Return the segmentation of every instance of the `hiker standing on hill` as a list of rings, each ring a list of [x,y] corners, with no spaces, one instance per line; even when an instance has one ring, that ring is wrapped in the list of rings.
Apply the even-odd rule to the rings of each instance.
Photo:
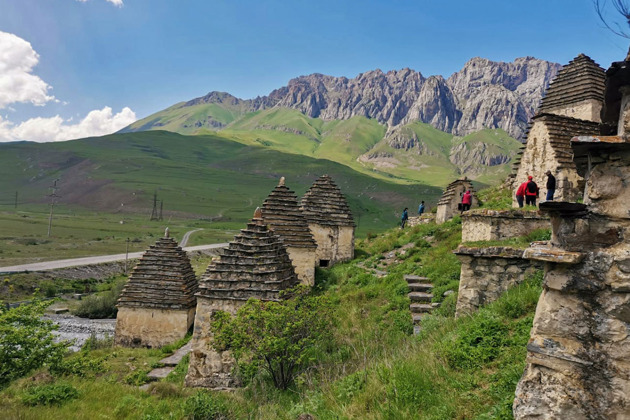
[[[518,188],[516,192],[516,198],[519,208],[522,208],[524,204],[525,194],[527,183],[528,182],[523,182]]]
[[[418,215],[420,215],[420,216],[424,213],[425,209],[424,201],[423,200],[419,206],[418,211]]]
[[[408,208],[405,208],[402,214],[401,223],[401,229],[404,228],[406,223],[408,219]]]
[[[528,180],[525,191],[526,205],[531,205],[536,206],[536,200],[539,194],[539,189],[537,185],[533,180],[533,176],[528,176]]]
[[[556,187],[556,179],[552,174],[550,170],[547,170],[546,173],[547,177],[547,181],[546,186],[547,190],[546,201],[553,201],[554,199],[554,195]]]
[[[463,194],[462,199],[462,209],[461,214],[465,211],[470,210],[472,202],[472,195],[471,190],[468,190]]]

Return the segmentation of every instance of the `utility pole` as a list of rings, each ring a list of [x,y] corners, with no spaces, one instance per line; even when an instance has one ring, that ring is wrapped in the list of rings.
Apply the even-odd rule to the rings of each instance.
[[[130,241],[129,236],[126,240],[126,251],[124,271],[125,275],[129,274],[128,273],[128,259],[129,243]]]
[[[53,216],[53,212],[56,198],[60,198],[61,197],[56,194],[57,189],[58,189],[57,185],[57,181],[59,181],[59,179],[55,179],[52,186],[48,187],[52,189],[52,193],[48,196],[51,197],[50,211],[47,236],[50,237],[51,233],[52,222]]]
[[[157,194],[158,193],[154,192],[154,196],[153,205],[152,211],[150,219],[151,221],[156,220],[158,220],[157,205]]]
[[[15,203],[14,207],[16,211],[17,210],[18,198],[18,191],[16,191],[15,194]]]
[[[160,200],[160,205],[159,216],[159,220],[162,221],[163,217],[162,219],[163,205],[163,200]]]

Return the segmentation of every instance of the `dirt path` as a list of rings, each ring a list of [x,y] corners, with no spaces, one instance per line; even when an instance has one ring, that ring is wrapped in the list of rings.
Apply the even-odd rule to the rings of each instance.
[[[179,246],[184,247],[185,247],[192,233],[203,230],[203,228],[199,228],[199,229],[192,230],[185,233],[179,245]]]

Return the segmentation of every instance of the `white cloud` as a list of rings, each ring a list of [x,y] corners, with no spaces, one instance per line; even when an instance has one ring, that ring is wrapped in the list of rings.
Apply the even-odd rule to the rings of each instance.
[[[126,107],[114,115],[111,107],[104,107],[103,109],[90,111],[82,120],[75,124],[69,124],[73,118],[65,120],[58,115],[48,118],[36,117],[16,125],[0,117],[0,141],[26,140],[40,142],[62,141],[66,140],[110,134],[136,121],[136,115],[130,108]]]
[[[38,64],[39,56],[32,47],[30,43],[13,34],[0,31],[0,110],[10,104],[20,102],[25,103],[29,102],[35,105],[41,106],[47,102],[55,99],[54,96],[48,96],[48,90],[52,88],[38,76],[31,74],[34,67]]]
[[[118,7],[122,7],[124,4],[123,5],[123,0],[105,0],[110,3]],[[89,0],[77,0],[77,1],[85,3]]]

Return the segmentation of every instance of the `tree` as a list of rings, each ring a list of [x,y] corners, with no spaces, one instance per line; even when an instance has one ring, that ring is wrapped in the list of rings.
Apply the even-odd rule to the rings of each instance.
[[[214,335],[214,348],[219,351],[231,350],[239,367],[245,370],[262,369],[269,373],[275,386],[280,389],[286,389],[301,371],[316,360],[315,356],[321,345],[332,340],[332,306],[329,300],[322,296],[309,295],[309,289],[303,285],[289,291],[290,297],[279,302],[251,299],[241,308],[234,317],[225,312],[217,312],[213,315],[211,328]]]
[[[609,30],[619,36],[630,39],[630,35],[624,27],[630,28],[630,1],[626,0],[610,0],[615,10],[624,20],[623,25],[606,16],[606,6],[609,0],[594,0],[595,9],[600,19]]]
[[[4,387],[11,381],[25,375],[35,369],[47,364],[52,365],[60,362],[67,351],[68,342],[55,343],[52,331],[57,327],[52,321],[41,318],[45,310],[52,302],[45,302],[35,299],[32,303],[21,305],[15,308],[7,308],[0,301],[0,388]]]

